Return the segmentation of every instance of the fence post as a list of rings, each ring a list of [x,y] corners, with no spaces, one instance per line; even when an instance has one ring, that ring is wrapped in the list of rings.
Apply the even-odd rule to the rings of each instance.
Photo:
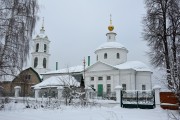
[[[91,87],[86,86],[85,88],[86,94],[86,98],[89,99],[91,98],[91,94],[93,91]]]
[[[139,103],[138,98],[139,95],[137,90],[136,93],[137,91],[136,95],[137,107],[138,109],[138,103],[139,105],[138,101]]]
[[[41,88],[37,87],[33,89],[35,90],[35,97],[36,99],[39,98],[39,92]]]
[[[153,88],[153,89],[155,92],[155,103],[156,107],[160,107],[160,91],[161,87],[159,85],[155,85]]]
[[[116,97],[116,102],[121,103],[121,94],[122,86],[119,85],[115,87]]]
[[[21,87],[20,86],[16,86],[14,87],[15,91],[15,96],[16,98],[20,96],[19,94],[20,94]]]
[[[64,87],[60,86],[58,88],[57,86],[58,94],[58,99],[60,100],[61,99],[63,95],[62,96],[63,92],[63,88]]]

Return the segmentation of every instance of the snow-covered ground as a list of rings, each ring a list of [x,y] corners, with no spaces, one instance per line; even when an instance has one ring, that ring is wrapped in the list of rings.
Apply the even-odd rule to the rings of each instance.
[[[6,109],[1,110],[0,113],[0,120],[172,120],[168,118],[168,111],[160,108],[152,109],[130,109],[122,108],[121,109],[119,105],[117,105],[114,107],[102,107],[104,106],[98,107],[79,107],[67,106],[61,105],[60,108],[52,109],[39,108],[37,109],[29,108],[25,108],[25,105],[21,103],[11,103],[7,105],[6,104]],[[175,112],[177,111],[172,111]]]

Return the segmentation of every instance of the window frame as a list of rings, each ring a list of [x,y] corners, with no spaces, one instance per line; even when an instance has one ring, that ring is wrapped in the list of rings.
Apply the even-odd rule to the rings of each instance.
[[[104,53],[104,59],[107,59],[108,55],[107,57],[107,53]]]
[[[125,91],[127,90],[127,85],[126,84],[122,84],[122,90]]]
[[[120,54],[118,52],[116,55],[117,60],[118,59],[120,59]]]
[[[48,45],[44,44],[44,51],[46,54],[47,50],[47,46]]]
[[[98,80],[103,80],[103,78],[101,75],[99,78],[98,76]],[[102,78],[102,79],[101,79],[101,78]]]
[[[37,43],[36,46],[36,52],[39,52],[39,43]]]
[[[142,90],[146,90],[146,85],[144,84],[142,84]]]
[[[34,67],[35,69],[38,65],[38,57],[35,57],[34,60]]]
[[[94,81],[94,77],[91,77],[90,80],[93,81]]]
[[[106,78],[107,80],[111,80],[111,76],[107,76]]]
[[[45,58],[43,58],[43,68],[47,68],[47,59]]]
[[[110,93],[111,93],[111,84],[107,84],[106,87],[107,91],[105,92]]]

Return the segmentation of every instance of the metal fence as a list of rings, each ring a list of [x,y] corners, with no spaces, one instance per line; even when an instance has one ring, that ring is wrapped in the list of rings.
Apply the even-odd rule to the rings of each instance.
[[[154,91],[149,91],[146,90],[142,91],[121,91],[121,107],[130,108],[136,108],[153,109],[155,106],[155,98]]]

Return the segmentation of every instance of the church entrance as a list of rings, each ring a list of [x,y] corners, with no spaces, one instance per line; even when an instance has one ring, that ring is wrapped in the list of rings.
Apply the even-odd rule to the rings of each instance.
[[[103,85],[102,84],[98,84],[98,96],[102,96],[103,94]]]

